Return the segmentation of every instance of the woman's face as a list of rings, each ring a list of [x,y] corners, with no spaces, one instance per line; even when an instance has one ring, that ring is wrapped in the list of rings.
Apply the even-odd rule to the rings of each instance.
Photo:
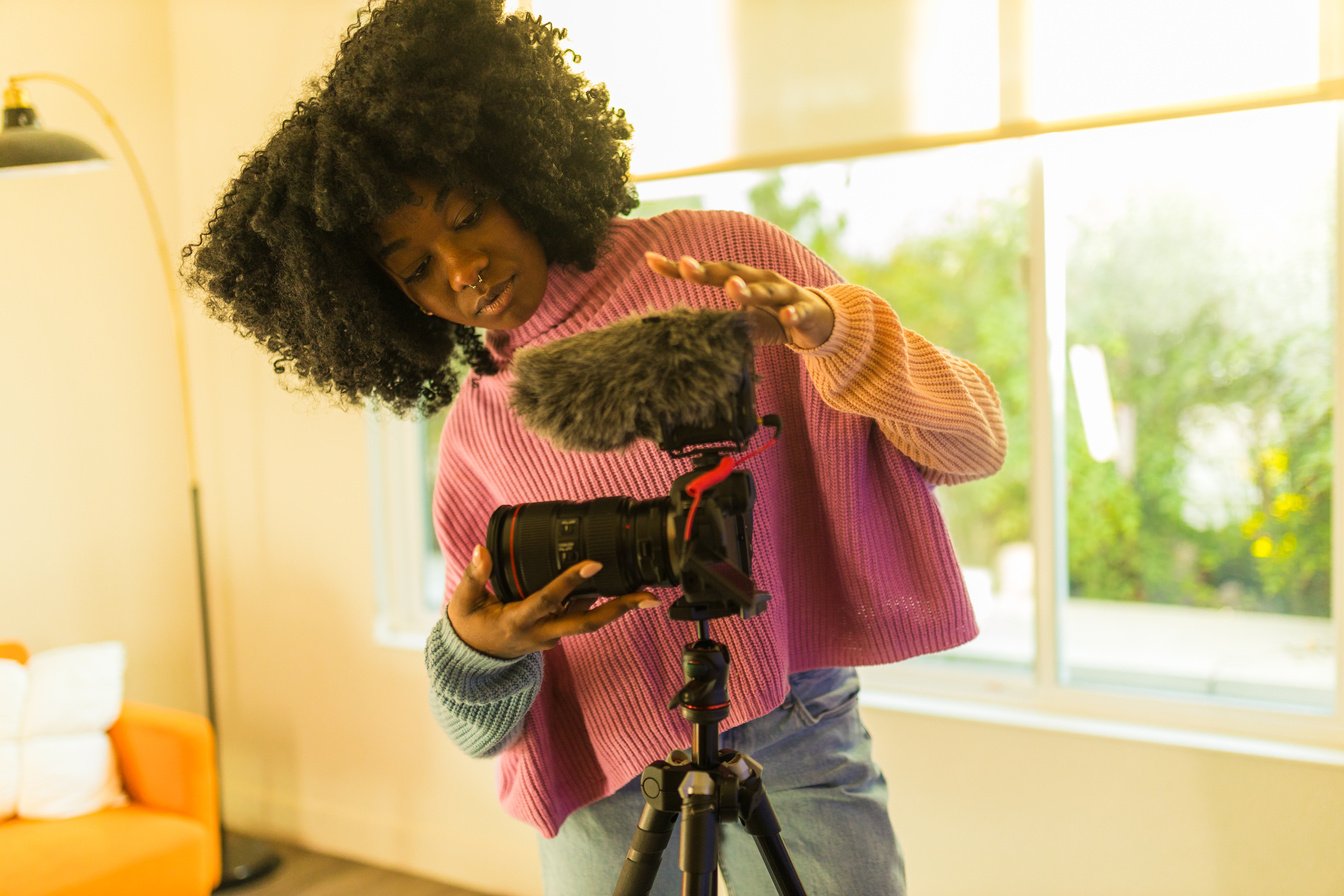
[[[375,260],[412,302],[424,311],[459,324],[490,329],[512,329],[527,321],[539,306],[547,283],[547,265],[541,244],[495,199],[481,199],[466,188],[436,188],[422,181],[411,180],[414,199],[376,224]]]

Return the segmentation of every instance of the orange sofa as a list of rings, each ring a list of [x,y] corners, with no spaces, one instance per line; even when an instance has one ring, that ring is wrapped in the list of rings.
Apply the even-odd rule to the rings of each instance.
[[[69,819],[49,820],[14,818],[0,822],[0,896],[207,896],[219,882],[221,867],[219,814],[214,732],[207,719],[197,714],[127,701],[109,732],[129,804]],[[0,644],[0,657],[26,661],[27,653],[20,644]]]

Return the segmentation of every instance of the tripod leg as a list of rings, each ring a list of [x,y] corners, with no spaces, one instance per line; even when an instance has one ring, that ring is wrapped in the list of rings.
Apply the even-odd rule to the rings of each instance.
[[[713,896],[717,888],[718,830],[718,794],[715,777],[708,772],[698,770],[687,773],[680,789],[682,797],[682,826],[680,846],[680,865],[682,872],[682,896]]]
[[[778,893],[790,896],[806,896],[803,887],[780,835],[780,825],[766,794],[761,790],[757,801],[747,817],[742,818],[745,828],[752,834]]]
[[[660,866],[663,853],[670,839],[677,813],[665,811],[647,803],[641,813],[639,821],[614,891],[614,896],[644,896],[650,892]]]
[[[739,819],[748,833],[753,837],[777,892],[783,896],[807,896],[782,839],[780,824],[766,793],[763,782],[759,774],[760,766],[753,760],[743,754],[738,754],[723,763],[738,779],[738,795]]]

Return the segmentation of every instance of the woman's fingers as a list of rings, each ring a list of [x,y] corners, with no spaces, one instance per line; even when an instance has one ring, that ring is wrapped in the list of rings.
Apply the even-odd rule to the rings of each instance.
[[[702,261],[685,255],[674,261],[654,252],[646,252],[646,261],[652,270],[664,276],[719,288],[748,312],[753,341],[759,344],[787,344],[806,349],[819,347],[829,339],[834,326],[834,313],[829,303],[816,291],[795,284],[774,271],[729,261]]]
[[[708,286],[724,287],[731,277],[736,276],[750,282],[772,282],[788,285],[787,280],[776,272],[730,261],[712,261],[696,259],[689,256],[682,256],[675,261],[652,251],[645,253],[646,261],[652,270],[662,275]]]
[[[655,606],[659,603],[651,593],[641,592],[616,597],[595,607],[592,604],[600,598],[592,594],[574,595],[573,592],[586,585],[602,568],[602,564],[595,561],[585,561],[571,567],[527,599],[505,608],[516,614],[514,623],[556,633],[549,638],[592,631],[618,617],[630,609]]]
[[[488,588],[492,562],[489,552],[478,545],[447,607],[450,622],[461,640],[479,652],[502,658],[515,658],[554,646],[561,636],[595,630],[630,609],[644,605],[644,599],[657,603],[649,594],[627,596],[610,609],[602,607],[589,617],[587,610],[591,603],[585,596],[573,597],[572,592],[579,589],[601,569],[601,564],[589,561],[572,566],[536,593],[520,601],[503,603]]]
[[[649,251],[645,253],[646,264],[655,272],[673,279],[680,279],[681,277],[677,263],[655,252]]]
[[[584,561],[569,568],[539,590],[510,608],[516,615],[516,622],[525,625],[534,625],[564,612],[573,592],[586,585],[588,581],[601,570],[602,564],[595,561]]]
[[[752,314],[753,324],[757,327],[756,342],[782,342],[808,350],[823,345],[829,338],[834,326],[834,310],[818,291],[797,285],[773,272],[764,272],[772,276],[754,281],[739,274],[731,275],[725,283],[726,293]]]
[[[594,632],[633,610],[658,607],[661,602],[649,592],[638,592],[610,599],[594,606],[578,601],[572,602],[560,615],[540,621],[535,628],[536,635],[545,642],[547,648],[555,645],[561,638]]]
[[[477,546],[467,567],[453,594],[452,601],[465,613],[473,613],[495,597],[488,591],[488,583],[492,568],[492,561],[488,551],[481,546]]]

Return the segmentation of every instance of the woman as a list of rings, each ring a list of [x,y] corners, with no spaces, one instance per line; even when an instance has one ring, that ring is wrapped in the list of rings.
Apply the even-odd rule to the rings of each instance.
[[[731,706],[721,744],[757,758],[802,882],[814,893],[902,893],[905,872],[887,812],[885,783],[858,715],[856,665],[890,662],[964,643],[976,632],[961,576],[930,487],[988,476],[1002,464],[1006,438],[996,395],[984,373],[905,329],[887,302],[841,279],[817,257],[772,225],[737,213],[678,211],[648,219],[623,218],[636,204],[627,182],[629,128],[604,91],[571,71],[561,32],[529,16],[503,17],[497,1],[387,0],[347,35],[332,69],[232,182],[198,242],[183,253],[211,312],[264,345],[284,368],[351,404],[371,401],[404,413],[427,413],[452,402],[441,438],[433,517],[447,563],[447,606],[425,646],[432,710],[449,735],[472,756],[499,755],[500,797],[507,811],[538,829],[547,892],[581,894],[611,891],[642,805],[637,776],[646,764],[688,744],[687,724],[665,704],[681,686],[680,650],[691,632],[660,610],[674,595],[659,589],[592,604],[565,600],[597,571],[586,559],[522,602],[502,603],[487,588],[493,558],[479,546],[490,514],[498,505],[622,495],[662,497],[685,466],[643,442],[619,453],[577,454],[557,450],[523,428],[508,403],[514,353],[637,315],[677,307],[745,310],[756,345],[757,407],[784,420],[780,444],[749,463],[757,489],[752,576],[774,599],[759,618],[716,620],[714,636],[729,648]],[[775,892],[748,836],[725,824],[721,846],[723,872],[733,893]],[[675,892],[679,871],[665,858],[655,892]]]

